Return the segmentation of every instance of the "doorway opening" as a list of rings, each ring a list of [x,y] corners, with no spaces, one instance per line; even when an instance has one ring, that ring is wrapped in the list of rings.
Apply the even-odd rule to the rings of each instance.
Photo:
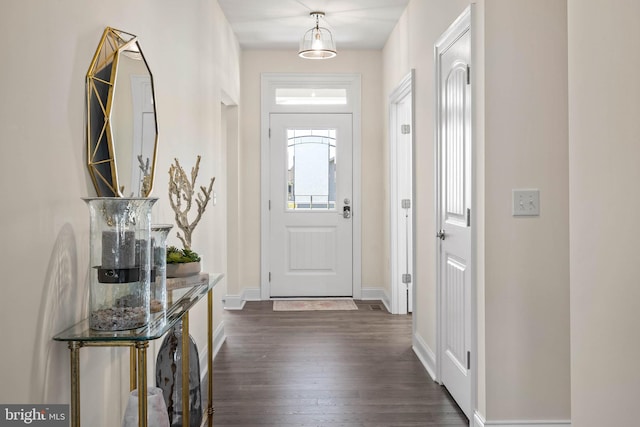
[[[389,171],[390,181],[390,234],[391,276],[390,280],[392,293],[391,302],[391,309],[393,314],[404,314],[413,312],[413,263],[414,246],[413,241],[414,220],[413,209],[413,148],[414,144],[413,131],[414,126],[413,111],[413,87],[414,71],[412,70],[400,83],[389,97],[389,146],[390,166]]]
[[[360,135],[360,76],[355,74],[308,74],[264,73],[262,77],[261,150],[261,298],[284,297],[318,297],[351,296],[357,299],[361,298],[361,233],[360,160],[361,156]]]

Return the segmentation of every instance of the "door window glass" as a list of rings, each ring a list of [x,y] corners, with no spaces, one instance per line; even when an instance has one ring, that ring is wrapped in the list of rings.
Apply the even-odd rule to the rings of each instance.
[[[334,210],[336,199],[336,129],[287,129],[288,142],[287,199],[287,210]]]

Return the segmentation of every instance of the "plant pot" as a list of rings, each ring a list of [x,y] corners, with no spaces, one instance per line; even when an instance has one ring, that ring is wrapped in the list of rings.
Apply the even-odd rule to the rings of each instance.
[[[201,270],[201,262],[191,262],[189,263],[174,263],[166,265],[166,277],[170,278],[174,278],[185,277],[198,274]]]

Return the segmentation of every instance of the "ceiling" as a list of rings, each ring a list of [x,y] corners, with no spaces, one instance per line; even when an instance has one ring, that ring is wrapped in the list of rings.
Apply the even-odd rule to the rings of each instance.
[[[298,49],[298,44],[305,31],[315,25],[315,21],[309,14],[314,11],[325,12],[325,22],[321,20],[320,25],[328,28],[332,31],[338,50],[343,49],[381,49],[410,0],[217,0],[237,37],[242,48],[247,49]]]

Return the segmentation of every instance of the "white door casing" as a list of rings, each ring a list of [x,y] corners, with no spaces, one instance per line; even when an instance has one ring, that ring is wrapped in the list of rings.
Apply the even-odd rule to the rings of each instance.
[[[329,297],[353,295],[352,276],[352,145],[351,114],[271,114],[270,127],[271,164],[270,231],[271,297]]]
[[[260,283],[259,298],[265,300],[271,298],[269,275],[271,270],[270,239],[271,215],[268,207],[270,198],[271,186],[270,142],[269,137],[270,113],[329,113],[348,113],[352,115],[353,151],[352,171],[353,175],[352,217],[353,243],[353,280],[353,298],[358,299],[362,298],[362,253],[361,174],[362,142],[361,119],[361,78],[360,74],[340,73],[261,73],[261,111],[260,198]],[[284,88],[329,89],[339,88],[346,96],[347,102],[339,105],[333,104],[295,105],[277,102],[277,91]]]
[[[413,311],[413,212],[414,208],[413,203],[413,129],[414,125],[412,100],[413,80],[413,69],[400,83],[389,97],[389,143],[390,165],[390,226],[391,284],[392,293],[391,306],[392,314],[405,314]]]
[[[449,391],[468,418],[472,418],[472,380],[473,374],[471,360],[472,328],[472,254],[471,247],[472,231],[471,224],[472,178],[471,88],[470,71],[471,49],[470,10],[468,9],[442,36],[435,45],[436,67],[437,113],[437,184],[436,199],[437,213],[438,301],[439,321],[438,368],[440,380]]]

